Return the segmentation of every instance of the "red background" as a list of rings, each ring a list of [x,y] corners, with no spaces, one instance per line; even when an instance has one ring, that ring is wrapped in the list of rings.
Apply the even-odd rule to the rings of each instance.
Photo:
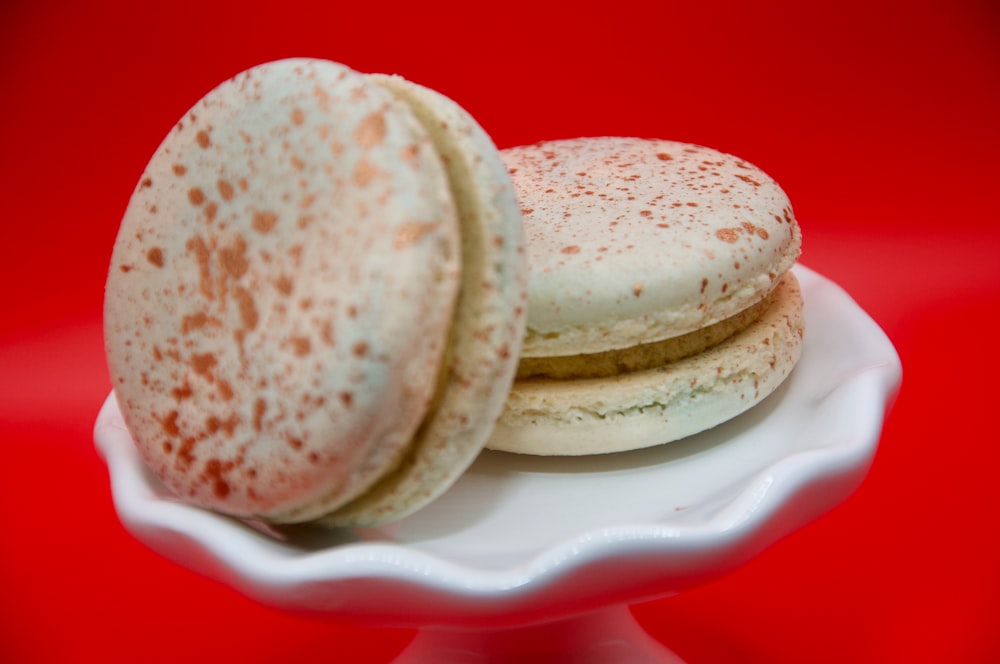
[[[174,121],[207,90],[244,68],[275,58],[304,54],[338,60],[364,72],[394,72],[450,95],[476,116],[501,147],[550,138],[603,134],[656,136],[705,144],[754,161],[785,185],[804,229],[804,263],[843,284],[888,332],[903,360],[904,380],[870,476],[847,502],[723,578],[676,597],[636,605],[633,612],[650,633],[692,664],[715,662],[1000,662],[1000,555],[995,384],[1000,373],[995,344],[1000,296],[998,202],[1000,171],[1000,8],[989,0],[786,2],[573,2],[554,9],[539,0],[460,5],[451,13],[410,2],[200,2],[142,3],[4,0],[0,5],[0,377],[0,507],[0,660],[7,662],[92,661],[388,661],[413,638],[410,630],[383,630],[281,615],[159,558],[123,532],[111,507],[106,472],[90,441],[93,420],[109,386],[101,345],[100,310],[106,266],[121,214],[146,161]]]

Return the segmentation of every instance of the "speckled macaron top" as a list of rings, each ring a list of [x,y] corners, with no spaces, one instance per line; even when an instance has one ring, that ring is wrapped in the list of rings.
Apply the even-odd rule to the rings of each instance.
[[[673,141],[607,137],[551,141],[502,151],[515,183],[524,219],[531,272],[528,325],[523,354],[527,357],[561,356],[600,352],[679,336],[731,317],[764,298],[799,256],[801,238],[788,198],[774,180],[749,162],[708,148]]]
[[[105,299],[106,352],[119,407],[142,455],[160,478],[183,498],[223,512],[278,521],[299,521],[317,517],[356,497],[403,456],[434,397],[455,308],[461,267],[458,223],[447,175],[427,132],[405,103],[365,76],[332,62],[298,59],[268,63],[244,72],[213,90],[182,118],[155,152],[128,205],[113,252]]]

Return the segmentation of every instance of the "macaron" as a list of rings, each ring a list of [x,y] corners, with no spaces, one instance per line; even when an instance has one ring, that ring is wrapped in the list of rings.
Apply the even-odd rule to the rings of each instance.
[[[709,148],[673,141],[619,137],[594,137],[546,142],[503,150],[522,207],[530,266],[527,331],[517,377],[504,410],[487,446],[492,449],[539,455],[579,455],[631,450],[669,442],[711,428],[744,412],[773,392],[790,373],[800,357],[804,331],[801,293],[791,269],[801,253],[801,234],[788,197],[771,177],[747,161]]]
[[[488,135],[455,101],[398,77],[363,74],[337,63],[313,58],[270,61],[241,73],[209,92],[175,125],[152,156],[126,208],[112,254],[105,292],[105,349],[116,398],[134,442],[150,468],[181,500],[225,514],[277,523],[322,520],[335,525],[372,525],[403,517],[442,494],[479,454],[501,409],[515,372],[525,327],[526,271],[520,212],[509,175]]]

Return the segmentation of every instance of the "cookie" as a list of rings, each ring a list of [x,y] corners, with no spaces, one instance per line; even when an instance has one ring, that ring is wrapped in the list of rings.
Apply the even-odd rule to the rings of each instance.
[[[503,403],[523,336],[524,261],[519,213],[507,173],[481,128],[452,101],[406,81],[364,75],[334,62],[292,58],[251,68],[211,91],[178,122],[153,155],[128,204],[113,251],[105,295],[105,346],[114,389],[127,426],[148,465],[181,499],[227,514],[279,523],[329,518],[344,508],[343,522],[371,524],[400,517],[433,499],[474,459]],[[452,350],[468,347],[478,366],[471,371]],[[483,398],[469,399],[455,383]]]
[[[503,156],[515,183],[523,213],[531,271],[526,339],[517,378],[504,413],[488,444],[493,449],[536,454],[585,454],[632,449],[668,442],[717,425],[758,403],[781,383],[799,358],[803,333],[801,294],[790,271],[801,251],[801,233],[786,195],[773,179],[745,160],[704,147],[663,140],[602,137],[554,141],[504,150]]]

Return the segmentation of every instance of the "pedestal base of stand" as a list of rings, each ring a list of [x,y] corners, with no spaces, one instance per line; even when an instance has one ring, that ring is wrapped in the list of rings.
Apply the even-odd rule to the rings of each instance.
[[[632,615],[627,606],[619,606],[571,618],[520,628],[495,630],[469,631],[434,629],[421,630],[405,651],[395,660],[397,664],[425,664],[429,662],[448,662],[452,664],[495,664],[510,662],[521,664],[622,664],[683,664],[683,660],[645,632]]]

